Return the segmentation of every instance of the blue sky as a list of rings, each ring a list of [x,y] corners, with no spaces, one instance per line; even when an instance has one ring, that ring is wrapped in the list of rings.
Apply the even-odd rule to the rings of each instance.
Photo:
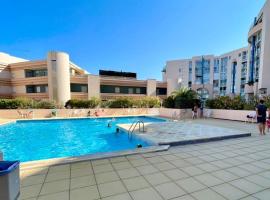
[[[161,79],[161,71],[167,60],[185,58],[205,54],[221,54],[247,45],[247,35],[249,27],[266,0],[154,0],[48,0],[44,1],[36,0],[12,0],[1,0],[1,9],[0,16],[1,21],[0,40],[0,52],[4,52],[31,60],[43,59],[48,51],[54,50],[64,51],[70,54],[71,60],[91,73],[97,74],[99,69],[119,70],[137,72],[139,79],[153,78]]]

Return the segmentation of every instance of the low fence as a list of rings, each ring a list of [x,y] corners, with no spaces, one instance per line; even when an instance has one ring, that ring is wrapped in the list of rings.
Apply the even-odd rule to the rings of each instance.
[[[246,121],[248,115],[256,111],[246,110],[233,110],[215,109],[207,109],[211,111],[211,115],[210,116],[211,118],[220,119],[232,120],[239,121]]]
[[[0,110],[0,118],[5,119],[9,119],[30,118],[49,118],[53,117],[53,112],[57,113],[56,114],[56,117],[79,117],[94,116],[94,115],[96,111],[99,116],[107,116],[128,115],[159,115],[159,108],[125,108],[121,109],[32,109],[34,110],[26,109],[6,109]]]
[[[191,109],[178,109],[164,108],[160,108],[159,110],[159,114],[160,116],[174,119],[183,119],[190,118],[192,117],[192,113]]]
[[[56,117],[85,117],[91,115],[92,117],[96,111],[100,116],[116,116],[123,115],[121,116],[130,115],[158,115],[164,117],[175,119],[186,119],[191,118],[192,114],[191,109],[181,109],[159,108],[124,108],[122,109],[55,109],[57,110],[49,109],[32,109],[34,110],[26,109],[6,109],[0,110],[0,119],[8,119],[31,118],[48,118],[52,117],[52,112],[56,110]],[[233,120],[240,121],[245,121],[247,115],[255,111],[241,110],[234,110],[212,109],[205,109],[203,113],[210,112],[209,117],[219,119]]]

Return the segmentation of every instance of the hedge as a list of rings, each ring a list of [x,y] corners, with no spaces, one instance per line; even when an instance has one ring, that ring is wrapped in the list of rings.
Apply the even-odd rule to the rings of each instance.
[[[65,107],[68,108],[94,108],[98,107],[109,108],[155,108],[160,107],[161,103],[160,99],[157,97],[143,97],[139,99],[135,99],[128,97],[120,97],[118,98],[101,102],[101,100],[97,98],[92,98],[89,100],[84,100],[72,99],[66,102]],[[57,104],[55,102],[47,100],[43,100],[21,99],[0,99],[0,109],[30,109],[28,108],[35,109],[52,109],[57,107]]]
[[[218,97],[214,99],[208,99],[206,102],[206,107],[212,109],[222,109],[241,110],[255,110],[255,108],[259,101],[259,98],[256,96],[251,97],[249,100],[245,100],[245,99],[239,96],[232,97],[226,96],[221,96],[223,97]],[[269,109],[270,105],[270,96],[266,96],[262,98],[265,100],[265,104]]]
[[[18,98],[16,99],[0,99],[0,109],[31,109],[29,108],[36,109],[52,109],[57,107],[55,103],[55,102],[47,100],[36,100],[28,99]]]
[[[120,97],[115,99],[114,99],[104,102],[102,102],[101,107],[108,108],[155,108],[160,107],[161,103],[160,99],[157,97],[143,97],[139,99],[133,99],[129,97]]]
[[[100,106],[100,99],[96,98],[92,98],[89,100],[80,100],[74,99],[67,101],[65,107],[68,108],[96,108],[99,104]]]

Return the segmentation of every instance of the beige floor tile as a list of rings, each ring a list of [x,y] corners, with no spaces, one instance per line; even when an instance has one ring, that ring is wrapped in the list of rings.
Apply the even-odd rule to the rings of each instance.
[[[93,166],[94,173],[96,174],[97,173],[101,173],[105,172],[114,171],[114,170],[111,164],[105,164],[103,165],[99,165]]]
[[[256,184],[261,186],[265,188],[270,188],[270,179],[268,179],[258,175],[254,175],[246,177],[245,178],[245,179]]]
[[[49,173],[53,173],[60,172],[68,171],[69,173],[70,169],[70,165],[68,164],[64,164],[66,165],[61,165],[53,166],[49,168]]]
[[[154,164],[154,168],[155,167],[160,170],[162,171],[166,170],[175,169],[176,167],[170,163],[168,162],[164,162],[160,163]]]
[[[183,159],[177,159],[179,160],[174,160],[169,162],[171,163],[175,166],[179,168],[187,167],[191,165],[192,164],[187,161]]]
[[[70,179],[70,188],[73,189],[83,187],[94,185],[96,184],[95,178],[94,175],[92,175],[88,176],[78,177]]]
[[[196,200],[190,195],[185,195],[183,196],[172,199],[175,200]]]
[[[198,191],[206,188],[206,186],[202,184],[198,181],[195,179],[191,177],[189,178],[183,179],[176,181],[177,184],[187,192],[190,193]]]
[[[239,178],[239,177],[231,173],[224,170],[219,170],[221,171],[216,171],[212,173],[211,174],[220,179],[226,182],[228,182]]]
[[[44,195],[47,194],[56,193],[64,191],[69,190],[69,179],[65,179],[63,180],[57,181],[45,183],[42,188],[41,191],[40,195]]]
[[[82,161],[84,162],[79,162],[71,164],[71,169],[75,169],[86,168],[92,168],[91,163],[90,161]]]
[[[217,193],[212,190],[208,189],[204,189],[206,190],[202,190],[191,194],[196,200],[226,200],[226,199]]]
[[[204,171],[209,172],[213,172],[218,170],[220,169],[216,166],[212,164],[206,163],[203,164],[200,164],[195,166],[203,170]]]
[[[214,176],[210,174],[201,174],[203,175],[194,176],[194,178],[203,184],[209,187],[210,187],[224,183],[224,181],[219,179]]]
[[[127,161],[123,162],[120,162],[112,163],[113,167],[117,170],[125,169],[128,168],[132,168],[133,166]]]
[[[151,165],[143,165],[145,166],[141,166],[137,167],[137,170],[143,175],[149,174],[153,173],[158,172],[158,169],[157,169]]]
[[[109,159],[100,159],[98,160],[93,160],[92,163],[93,166],[102,165],[106,164],[110,164],[110,163]]]
[[[99,184],[103,183],[116,181],[120,179],[116,172],[114,171],[110,171],[112,172],[108,172],[96,174],[96,177],[95,175],[97,183]]]
[[[252,173],[248,171],[238,167],[231,167],[233,168],[229,168],[225,169],[225,170],[234,174],[240,177],[243,177],[251,175]]]
[[[123,182],[128,190],[128,191],[132,191],[145,188],[150,187],[149,183],[147,183],[147,181],[141,176],[139,177],[135,177],[127,179],[123,179]]]
[[[250,196],[246,197],[241,199],[242,200],[259,200],[257,198]]]
[[[152,188],[148,188],[144,189],[131,192],[130,193],[131,197],[132,195],[133,200],[162,200],[162,197]]]
[[[270,189],[269,189],[262,191],[253,195],[255,197],[260,200],[269,200],[270,194]]]
[[[83,176],[88,176],[93,174],[93,170],[90,168],[79,168],[77,169],[72,169],[71,172],[71,178]]]
[[[160,173],[149,174],[144,176],[149,183],[153,185],[158,185],[164,183],[172,181],[169,178],[163,174],[159,172]]]
[[[70,171],[65,170],[61,172],[62,171],[60,171],[53,173],[48,172],[50,173],[48,173],[46,178],[45,181],[45,182],[49,182],[56,181],[64,179],[69,179],[70,177]]]
[[[113,157],[115,158],[110,158],[110,161],[111,163],[124,162],[129,160],[125,157]]]
[[[182,196],[187,193],[186,192],[174,183],[172,182],[168,182],[170,183],[166,183],[156,186],[155,185],[155,189],[160,193],[163,198],[168,200],[169,199],[175,198],[177,197]]]
[[[235,187],[232,186],[232,185],[225,183],[226,184],[222,184],[217,186],[212,187],[211,189],[215,191],[224,197],[225,197],[230,200],[237,200],[245,197],[249,195],[248,194],[240,190]]]
[[[139,159],[131,160],[130,159],[130,163],[134,166],[132,167],[137,167],[145,165],[149,165],[149,162],[146,160],[142,158]]]
[[[117,195],[104,198],[101,199],[103,200],[132,200],[129,194],[127,193],[123,193],[125,194],[121,194]]]
[[[181,168],[182,171],[183,169],[183,171],[191,176],[199,175],[205,173],[204,171],[197,167],[193,166],[188,166],[190,167]]]
[[[119,175],[121,179],[129,178],[133,177],[140,176],[140,174],[135,168],[132,168],[128,169],[118,170],[117,172]]]
[[[163,173],[171,179],[173,180],[177,180],[189,177],[189,175],[181,170],[177,169],[173,169],[171,170],[163,171]]]
[[[260,186],[248,181],[244,179],[237,179],[239,180],[235,180],[230,182],[228,182],[232,185],[236,187],[249,194],[252,194],[262,191],[264,188]]]
[[[44,182],[45,178],[46,175],[44,174],[40,174],[42,175],[37,175],[25,177],[26,178],[21,178],[21,185],[22,187],[38,184],[40,184]]]
[[[70,191],[70,200],[94,200],[99,199],[99,193],[97,187],[98,186],[91,186],[87,187],[84,187],[71,190]]]
[[[69,192],[67,191],[63,192],[55,193],[52,194],[39,196],[37,199],[38,200],[69,200]]]
[[[38,196],[42,186],[42,184],[36,184],[38,185],[34,185],[21,188],[20,192],[20,196],[21,200],[23,200],[29,198],[36,197]]]
[[[156,157],[146,158],[147,161],[153,164],[158,163],[164,162],[165,160],[160,156],[154,156]]]
[[[121,181],[116,181],[114,182],[106,183],[98,185],[99,191],[102,198],[114,195],[123,193],[127,192],[124,186]]]

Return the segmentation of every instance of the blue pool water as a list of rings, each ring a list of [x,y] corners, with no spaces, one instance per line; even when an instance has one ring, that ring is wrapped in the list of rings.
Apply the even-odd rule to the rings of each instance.
[[[137,137],[133,137],[130,141],[127,134],[122,132],[116,134],[116,124],[129,123],[139,120],[146,122],[159,122],[164,121],[163,119],[148,117],[119,117],[114,120],[111,127],[107,127],[108,121],[113,118],[83,119],[42,120],[16,121],[18,122],[0,126],[0,149],[4,154],[4,160],[12,160],[29,161],[46,159],[64,157],[75,156],[105,152],[109,152],[136,148],[137,144],[141,144],[145,147],[151,145]]]

